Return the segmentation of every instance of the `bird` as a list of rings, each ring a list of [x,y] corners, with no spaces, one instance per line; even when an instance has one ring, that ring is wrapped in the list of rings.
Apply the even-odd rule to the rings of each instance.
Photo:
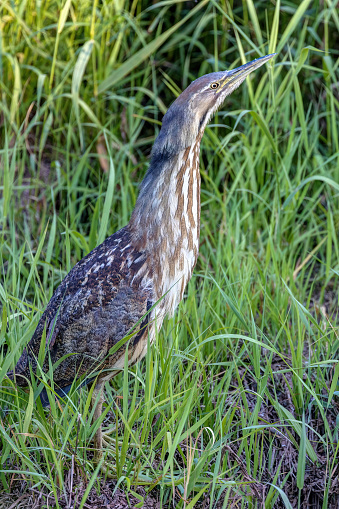
[[[93,383],[92,403],[94,410],[93,420],[99,419],[102,413],[104,384],[124,368],[126,355],[130,367],[145,356],[148,345],[152,345],[166,315],[172,316],[183,296],[198,258],[200,230],[200,177],[199,160],[201,140],[209,120],[227,98],[245,79],[248,75],[276,55],[269,54],[230,70],[209,73],[196,79],[178,96],[164,115],[161,128],[152,148],[149,166],[141,185],[134,209],[128,224],[109,237],[75,265],[59,285],[46,307],[31,338],[14,368],[8,375],[20,387],[27,386],[32,372],[38,377],[49,371],[51,361],[54,367],[53,376],[56,396],[65,397],[75,380],[84,375],[85,383]],[[100,424],[94,438],[94,460],[99,461],[102,456],[103,435]],[[39,395],[44,406],[50,403],[45,387]],[[40,366],[38,360],[42,343],[46,357]]]

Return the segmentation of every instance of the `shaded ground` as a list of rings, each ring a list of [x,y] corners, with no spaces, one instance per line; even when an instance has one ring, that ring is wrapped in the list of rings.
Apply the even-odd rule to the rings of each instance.
[[[112,480],[108,480],[100,486],[100,495],[95,487],[92,488],[86,501],[82,506],[86,509],[121,509],[129,507],[134,507],[141,501],[133,496],[127,496],[119,488],[114,492],[116,483]],[[52,494],[40,493],[36,490],[29,489],[26,493],[20,495],[20,489],[15,489],[12,494],[4,494],[0,495],[0,509],[39,509],[43,507],[48,507],[52,508],[56,507],[55,500]],[[66,496],[64,495],[59,498],[59,507],[63,509],[74,509],[78,508],[86,489],[86,485],[76,476],[74,480],[77,487],[70,492],[68,487]],[[144,507],[152,509],[156,509],[160,506],[155,498],[149,496],[145,498]]]

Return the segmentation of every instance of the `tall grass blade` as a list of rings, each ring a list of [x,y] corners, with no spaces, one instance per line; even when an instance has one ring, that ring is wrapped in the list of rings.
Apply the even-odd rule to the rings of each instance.
[[[108,76],[98,87],[98,92],[101,93],[112,87],[142,63],[164,43],[173,33],[177,32],[180,27],[193,16],[203,7],[207,4],[208,0],[203,0],[197,4],[184,18],[144,47],[136,53],[125,62],[115,71]]]

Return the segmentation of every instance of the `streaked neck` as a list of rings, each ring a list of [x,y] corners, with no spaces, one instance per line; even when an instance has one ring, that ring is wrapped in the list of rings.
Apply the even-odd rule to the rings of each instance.
[[[166,238],[171,243],[175,243],[179,236],[190,237],[189,230],[199,228],[200,218],[200,181],[199,162],[200,140],[199,138],[194,145],[176,154],[153,154],[149,169],[141,185],[139,195],[129,224],[134,236],[138,237],[146,249],[148,244],[154,249]]]

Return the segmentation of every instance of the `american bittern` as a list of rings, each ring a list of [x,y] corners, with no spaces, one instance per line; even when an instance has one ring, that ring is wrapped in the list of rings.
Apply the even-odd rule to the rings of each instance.
[[[166,314],[171,316],[182,298],[198,257],[200,221],[200,183],[199,160],[200,143],[208,121],[225,100],[245,79],[252,72],[275,55],[267,55],[233,70],[208,74],[197,79],[176,99],[164,116],[160,133],[154,144],[149,168],[140,188],[140,192],[129,223],[106,240],[75,265],[56,290],[40,320],[34,334],[15,367],[16,383],[25,387],[31,369],[38,374],[37,363],[43,330],[46,330],[46,349],[48,353],[42,369],[47,372],[49,364],[48,357],[55,363],[66,356],[54,370],[54,381],[58,388],[56,392],[62,396],[68,392],[75,378],[99,369],[93,396],[95,407],[95,418],[99,418],[102,411],[104,383],[124,367],[126,345],[112,354],[110,350],[134,328],[134,335],[128,343],[128,358],[130,366],[145,356],[148,342],[152,344]],[[100,457],[102,446],[102,434],[100,426],[95,438],[96,460]],[[47,394],[44,389],[41,399],[48,404]]]

